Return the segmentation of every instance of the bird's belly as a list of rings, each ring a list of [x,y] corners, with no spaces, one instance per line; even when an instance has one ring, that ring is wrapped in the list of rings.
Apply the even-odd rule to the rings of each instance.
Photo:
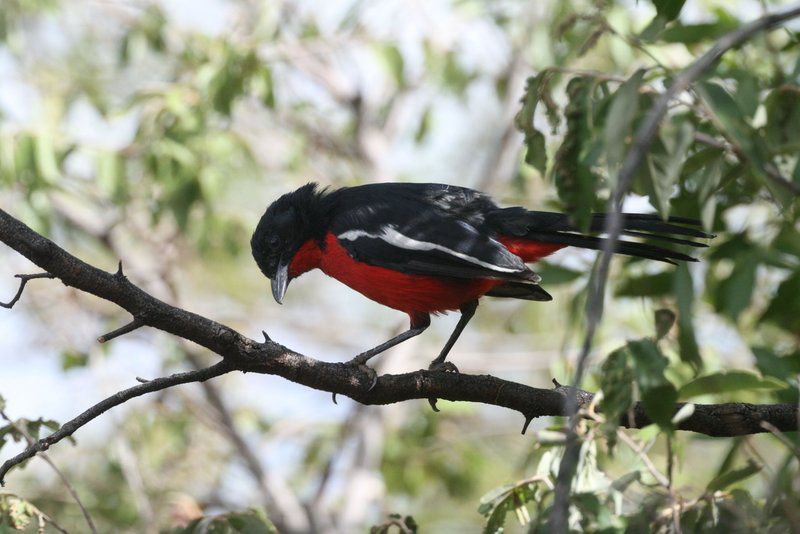
[[[334,236],[330,236],[326,241],[326,250],[319,265],[323,272],[378,303],[410,314],[443,312],[458,309],[464,304],[480,297],[501,282],[493,279],[465,279],[412,274],[408,274],[382,267],[371,265],[354,260],[339,244]]]

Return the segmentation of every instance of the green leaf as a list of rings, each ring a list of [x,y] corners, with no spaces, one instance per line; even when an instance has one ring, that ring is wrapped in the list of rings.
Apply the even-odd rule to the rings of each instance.
[[[86,366],[88,362],[88,353],[72,350],[66,350],[61,353],[61,362],[63,370],[67,370]]]
[[[420,117],[420,121],[416,131],[414,137],[416,143],[420,143],[424,140],[428,133],[430,128],[431,116],[431,109],[427,107]]]
[[[603,396],[600,402],[600,407],[607,421],[603,426],[603,431],[607,438],[610,450],[616,442],[616,434],[620,419],[630,408],[633,403],[633,386],[634,374],[629,357],[630,353],[625,346],[611,353],[602,364],[600,378],[600,388],[603,392]]]
[[[720,16],[717,10],[718,19],[712,23],[684,24],[676,23],[663,31],[658,36],[661,41],[669,43],[682,43],[688,45],[693,45],[705,41],[714,40],[735,29],[740,25],[739,21],[732,17],[728,16]]]
[[[789,355],[781,356],[775,353],[772,349],[765,347],[752,347],[751,349],[756,360],[756,365],[759,371],[764,375],[775,377],[782,380],[791,379],[800,373],[800,351]]]
[[[676,319],[676,315],[672,310],[666,309],[659,309],[654,312],[655,339],[660,340],[667,335],[674,324]]]
[[[668,21],[677,18],[686,0],[653,0],[658,15],[663,16]]]
[[[632,123],[638,112],[638,93],[645,73],[645,69],[639,69],[615,91],[611,99],[603,129],[603,141],[610,173],[615,176],[617,168],[624,157],[631,133]]]
[[[671,419],[674,413],[678,396],[675,387],[666,379],[665,372],[668,362],[667,358],[663,356],[655,343],[651,338],[628,342],[627,347],[633,358],[633,366],[641,394],[642,402],[646,412],[654,422],[664,429],[672,429]]]
[[[739,316],[750,304],[755,284],[756,272],[759,263],[757,251],[748,251],[738,257],[731,274],[724,280],[720,284],[716,291],[716,299],[715,306],[717,310],[723,312],[733,321],[737,321]]]
[[[549,75],[546,70],[533,77],[528,78],[522,102],[522,108],[515,117],[515,127],[524,134],[524,141],[526,148],[525,162],[538,170],[540,174],[545,175],[547,162],[544,136],[534,125],[535,112],[541,97],[541,93]]]
[[[767,123],[765,127],[766,140],[769,146],[778,149],[784,145],[793,146],[800,142],[800,93],[797,86],[784,85],[772,90],[764,102],[767,113]],[[794,148],[787,151],[796,155],[798,149]]]
[[[702,395],[735,392],[745,390],[767,389],[772,390],[789,388],[788,384],[773,377],[763,377],[753,371],[741,370],[722,371],[699,377],[683,385],[678,392],[681,399],[686,399]]]
[[[545,281],[549,285],[557,285],[571,282],[583,276],[583,272],[571,269],[543,261],[536,264],[536,273],[540,275],[543,281]]]
[[[676,268],[674,278],[674,291],[678,307],[678,338],[681,360],[690,364],[696,372],[702,368],[703,364],[695,336],[692,318],[693,314],[693,309],[694,292],[692,279],[687,265],[683,263]]]
[[[404,71],[405,66],[403,57],[397,46],[393,44],[383,44],[375,46],[375,51],[384,67],[392,77],[397,86],[402,88],[405,82]]]
[[[600,179],[593,169],[597,156],[592,148],[592,108],[591,97],[598,83],[593,77],[579,76],[571,79],[567,87],[568,103],[564,111],[567,124],[567,131],[560,147],[556,154],[553,169],[553,178],[560,198],[578,228],[584,230],[588,229]]]
[[[738,482],[744,480],[761,471],[762,467],[751,460],[750,460],[747,466],[740,469],[727,472],[714,478],[707,486],[707,492],[713,492],[723,490]]]
[[[800,297],[800,270],[798,270],[780,284],[776,293],[760,320],[770,322],[784,329],[788,332],[795,334],[800,331]]]
[[[656,143],[648,154],[647,159],[651,183],[649,188],[652,193],[651,203],[658,211],[662,218],[667,219],[670,209],[670,198],[673,194],[689,148],[694,141],[694,128],[689,121],[684,121],[679,124],[666,124],[661,129],[659,135],[660,143]]]
[[[769,177],[769,173],[766,168],[773,165],[768,147],[765,141],[744,118],[744,114],[732,96],[723,87],[711,82],[705,82],[697,85],[697,91],[713,112],[723,133],[736,144],[756,172],[756,174],[772,193],[773,197],[780,203],[785,204],[791,201],[783,191],[778,190]]]
[[[615,296],[636,297],[651,297],[660,296],[672,293],[673,287],[673,274],[669,272],[661,272],[663,273],[626,278],[617,288],[615,292]]]

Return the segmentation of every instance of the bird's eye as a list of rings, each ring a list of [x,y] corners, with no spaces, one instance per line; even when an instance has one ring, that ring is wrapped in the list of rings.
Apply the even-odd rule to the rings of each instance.
[[[269,237],[268,242],[269,246],[272,247],[276,247],[280,244],[280,239],[277,235],[273,235]]]

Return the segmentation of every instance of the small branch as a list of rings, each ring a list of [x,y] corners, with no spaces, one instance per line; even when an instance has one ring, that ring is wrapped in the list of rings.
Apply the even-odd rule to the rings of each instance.
[[[97,338],[97,341],[102,344],[107,342],[115,338],[131,332],[145,325],[145,321],[135,318],[129,323],[117,329],[103,335]]]
[[[800,460],[800,447],[796,444],[791,441],[783,432],[768,421],[761,421],[760,426],[770,432],[783,444]]]
[[[52,469],[60,479],[81,511],[90,530],[94,534],[98,534],[93,521],[87,509],[84,505],[73,485],[69,481],[61,470],[55,464],[46,453],[42,452],[41,457]],[[10,424],[14,429],[22,435],[30,446],[35,442],[34,438],[28,433],[27,429],[10,419],[4,411],[0,408],[0,417]]]
[[[15,296],[7,303],[0,302],[0,306],[9,309],[11,309],[21,297],[25,287],[28,281],[34,279],[48,278],[51,279],[55,278],[55,275],[48,273],[39,273],[35,274],[19,274],[14,276],[21,280],[18,290]]]
[[[149,393],[165,389],[177,385],[192,382],[201,382],[220,375],[225,374],[233,370],[230,363],[224,360],[214,365],[200,370],[179,373],[149,381],[116,393],[91,407],[73,419],[64,424],[61,428],[50,435],[33,443],[22,452],[0,465],[0,485],[5,485],[5,476],[10,469],[41,452],[45,451],[52,445],[71,435],[83,426],[112,408],[133,398]]]
[[[654,478],[658,484],[665,488],[669,488],[671,483],[669,479],[659,471],[647,455],[644,449],[638,446],[636,442],[621,429],[617,429],[617,437],[623,442],[637,455],[644,465]]]

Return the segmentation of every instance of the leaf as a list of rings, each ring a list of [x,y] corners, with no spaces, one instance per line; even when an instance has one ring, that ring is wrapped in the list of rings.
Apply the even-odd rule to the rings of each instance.
[[[717,491],[723,490],[736,483],[746,479],[760,471],[763,467],[750,460],[747,466],[740,469],[727,472],[714,478],[707,486],[706,490],[710,493]]]
[[[713,112],[722,132],[737,145],[763,183],[772,193],[773,197],[780,203],[785,204],[791,201],[782,191],[776,189],[776,186],[769,177],[769,172],[765,169],[769,165],[773,165],[767,145],[765,141],[744,118],[744,114],[730,94],[723,87],[711,82],[705,82],[697,85],[697,91]]]
[[[679,391],[680,398],[686,399],[702,395],[734,392],[744,390],[767,389],[771,390],[789,388],[788,384],[774,377],[763,377],[753,371],[741,370],[722,371],[699,377],[683,385]]]
[[[700,173],[700,188],[698,192],[697,200],[699,205],[703,227],[708,231],[712,230],[716,211],[717,200],[713,193],[714,193],[721,182],[723,162],[722,157],[718,157],[708,163]]]
[[[600,408],[604,415],[606,420],[603,426],[603,430],[609,444],[611,450],[616,442],[616,434],[620,419],[630,408],[633,403],[633,386],[634,374],[631,364],[627,347],[622,347],[609,354],[601,367],[600,386],[603,396],[600,402]]]
[[[755,357],[758,370],[764,375],[775,377],[782,380],[786,380],[792,378],[800,373],[800,352],[796,352],[790,355],[784,356],[780,356],[768,347],[752,347],[751,349]]]
[[[653,0],[658,15],[663,16],[668,21],[670,21],[678,17],[678,16],[686,0]]]
[[[668,309],[659,309],[654,312],[654,324],[655,326],[656,340],[660,340],[667,335],[674,324],[676,319],[676,316],[674,312]]]
[[[738,256],[732,272],[726,279],[721,282],[716,290],[715,308],[719,311],[724,312],[732,321],[736,322],[739,316],[750,304],[756,279],[756,272],[759,262],[759,255],[757,251],[752,250]]]
[[[661,41],[669,43],[682,43],[687,45],[691,45],[706,41],[715,40],[725,34],[735,29],[740,25],[739,21],[732,17],[728,16],[720,16],[720,10],[717,10],[717,20],[710,23],[686,24],[675,23],[668,28],[661,32],[658,36]]]
[[[85,367],[88,362],[88,353],[72,350],[66,350],[61,353],[61,358],[62,370],[67,370],[80,367]]]
[[[776,293],[766,310],[761,317],[761,320],[770,322],[784,329],[788,332],[795,334],[800,331],[800,297],[800,270],[794,273],[780,284]]]
[[[391,76],[398,87],[402,88],[404,85],[404,70],[405,66],[403,57],[397,46],[393,44],[383,44],[375,46],[375,51],[384,67]]]
[[[612,175],[616,175],[616,169],[622,161],[631,135],[632,123],[638,112],[638,92],[642,82],[645,70],[640,68],[626,81],[619,87],[612,97],[609,105],[603,130],[603,140],[608,166]]]
[[[663,272],[657,274],[626,278],[622,283],[615,291],[615,296],[638,297],[643,297],[647,296],[651,297],[660,296],[672,293],[673,289],[673,274],[669,272]]]
[[[679,351],[680,359],[685,362],[690,364],[697,373],[702,368],[703,364],[695,336],[693,324],[693,309],[694,291],[692,279],[687,265],[683,262],[675,269],[674,282],[674,291],[678,307],[677,313]]]
[[[431,109],[427,107],[420,117],[420,121],[416,131],[414,137],[416,143],[421,143],[426,137],[428,133],[430,128],[431,116]]]
[[[571,282],[581,277],[584,273],[580,271],[570,269],[565,267],[543,261],[536,264],[536,273],[540,275],[543,281],[550,285],[557,285]]]
[[[765,128],[766,140],[769,146],[778,149],[784,145],[794,145],[800,142],[800,132],[798,126],[800,122],[800,90],[795,86],[781,86],[771,91],[764,102],[767,114],[767,121]],[[796,148],[787,152],[797,154]]]
[[[560,198],[579,230],[584,231],[588,229],[600,179],[593,169],[594,160],[597,156],[592,152],[591,109],[590,98],[596,87],[596,81],[593,77],[579,76],[571,79],[567,87],[568,103],[564,111],[567,124],[567,132],[556,154],[553,169],[553,178]]]
[[[526,148],[525,162],[538,170],[540,174],[544,175],[546,171],[546,159],[545,140],[544,136],[534,125],[535,112],[541,97],[541,93],[549,75],[549,71],[542,71],[538,75],[528,78],[522,102],[522,108],[515,117],[515,127],[524,134],[524,141]]]
[[[659,134],[660,143],[656,143],[647,155],[650,183],[648,188],[651,193],[651,203],[658,211],[662,218],[667,219],[670,209],[670,199],[673,194],[685,160],[687,152],[694,139],[694,128],[689,121],[684,121],[677,125],[672,124],[662,127]]]
[[[627,347],[633,358],[633,366],[641,394],[642,403],[646,412],[654,422],[664,429],[670,429],[676,401],[678,397],[676,389],[665,377],[665,371],[669,361],[661,353],[652,338],[628,342]]]
[[[693,415],[695,411],[696,405],[692,403],[686,403],[678,410],[672,418],[671,421],[673,425],[679,425],[683,421],[687,419]]]

